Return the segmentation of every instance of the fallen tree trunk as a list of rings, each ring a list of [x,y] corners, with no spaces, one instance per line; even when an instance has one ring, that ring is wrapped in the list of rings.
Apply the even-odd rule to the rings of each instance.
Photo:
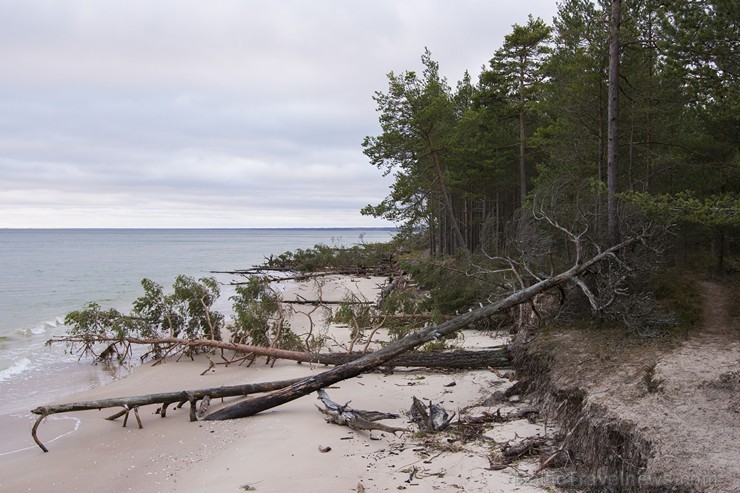
[[[240,396],[277,390],[298,382],[300,379],[287,380],[211,388],[195,390],[159,393],[128,397],[76,402],[56,405],[41,406],[30,411],[39,416],[32,430],[32,436],[34,440],[45,453],[49,451],[37,437],[36,432],[41,421],[48,416],[54,414],[69,412],[119,407],[123,407],[122,411],[106,419],[112,420],[125,415],[127,419],[129,411],[134,410],[140,429],[142,426],[137,411],[140,406],[155,404],[161,404],[161,408],[159,413],[162,418],[166,417],[166,410],[169,405],[176,402],[180,404],[190,402],[190,421],[196,421],[197,402],[218,398]]]
[[[271,282],[275,282],[296,281],[303,282],[322,277],[337,276],[342,276],[344,275],[362,277],[374,276],[381,277],[387,274],[390,269],[387,267],[359,267],[355,269],[336,270],[334,271],[308,272],[301,273],[291,268],[275,268],[255,269],[240,271],[210,271],[213,273],[223,273],[246,276],[249,275],[259,275]],[[280,277],[267,276],[263,273],[268,271],[285,272],[295,272],[296,274],[292,276]],[[247,284],[247,282],[231,282],[230,285],[242,285]]]
[[[431,326],[410,334],[398,341],[356,360],[336,367],[323,373],[306,378],[285,388],[257,397],[250,398],[206,416],[204,420],[220,420],[247,417],[286,403],[343,380],[351,378],[385,363],[402,354],[429,342],[440,339],[456,332],[463,328],[527,301],[536,295],[554,287],[568,282],[605,258],[614,256],[614,252],[640,240],[642,237],[633,237],[602,252],[582,263],[578,263],[566,271],[538,282],[524,289],[520,290],[497,302],[482,307],[435,326]]]
[[[210,399],[217,398],[240,396],[271,391],[286,387],[301,380],[301,378],[296,379],[229,386],[192,390],[157,393],[138,396],[115,398],[42,406],[35,408],[31,412],[37,415],[46,416],[59,413],[118,407],[132,407],[156,404],[170,404],[176,402],[195,400],[200,400],[209,395]]]
[[[61,336],[50,340],[47,344],[63,342],[70,343],[112,343],[123,342],[144,345],[177,345],[185,347],[208,347],[229,350],[240,353],[315,364],[332,365],[341,365],[360,358],[370,353],[315,353],[285,350],[277,348],[240,344],[231,342],[205,339],[155,338],[148,339],[129,337],[122,338]],[[426,352],[402,354],[388,362],[387,366],[459,369],[475,369],[506,366],[510,366],[510,356],[508,350],[503,348],[490,350],[439,352]]]
[[[39,416],[32,430],[32,437],[41,449],[47,452],[48,450],[38,438],[36,432],[42,420],[52,414],[119,407],[123,410],[107,418],[113,420],[125,415],[127,420],[130,411],[134,411],[139,427],[142,427],[137,407],[155,404],[162,405],[159,413],[162,418],[166,417],[167,407],[175,402],[180,405],[190,402],[190,420],[203,419],[207,405],[196,408],[198,401],[205,402],[215,398],[241,396],[278,390],[300,382],[303,379],[297,379],[201,389],[158,393],[127,397],[115,398],[42,406],[35,408],[31,412]],[[387,366],[406,366],[454,369],[476,369],[510,364],[509,354],[505,348],[495,350],[412,353],[405,354],[387,362]],[[330,353],[313,355],[318,359],[314,363],[336,365],[343,364],[366,356],[361,353]]]
[[[286,300],[284,299],[280,302],[284,304],[307,305],[344,305],[342,304],[351,305],[374,305],[376,302],[368,301],[357,301],[335,300],[326,300],[318,299],[314,300],[308,299],[300,299]]]
[[[449,369],[482,369],[492,367],[503,367],[512,365],[508,349],[501,349],[469,351],[421,352],[411,352],[400,355],[388,361],[382,366],[393,367],[415,367]],[[317,363],[337,366],[354,361],[370,353],[339,353],[319,354]]]

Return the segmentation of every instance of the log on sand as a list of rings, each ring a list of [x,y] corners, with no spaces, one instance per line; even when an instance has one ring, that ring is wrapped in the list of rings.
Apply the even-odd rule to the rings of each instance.
[[[105,419],[113,420],[125,415],[124,427],[130,411],[134,411],[139,427],[143,427],[138,415],[138,407],[153,404],[162,404],[159,413],[162,418],[166,417],[167,407],[174,402],[180,405],[190,402],[190,421],[197,421],[197,402],[217,398],[239,396],[272,391],[288,386],[299,381],[301,379],[292,379],[279,381],[219,387],[195,390],[158,393],[130,397],[114,398],[35,407],[31,412],[39,416],[32,429],[32,436],[37,445],[45,452],[49,451],[38,438],[36,432],[41,421],[47,416],[60,413],[118,407],[122,406],[123,410]]]
[[[215,398],[241,396],[278,390],[299,382],[301,378],[297,379],[201,389],[158,393],[136,396],[77,402],[36,407],[31,412],[39,416],[32,429],[32,438],[43,451],[48,451],[37,435],[38,427],[45,417],[53,414],[118,407],[124,408],[106,419],[111,420],[124,416],[125,427],[130,413],[132,410],[141,429],[142,424],[138,414],[138,407],[155,404],[161,405],[159,413],[162,418],[166,417],[167,407],[174,403],[178,403],[178,407],[190,402],[190,421],[203,420],[207,407],[203,403]],[[387,362],[387,366],[405,366],[452,369],[477,369],[510,364],[509,352],[505,349],[493,350],[411,353],[405,354]],[[321,364],[338,365],[364,357],[363,353],[339,353],[317,354],[285,351],[285,353],[295,353],[299,362],[304,361]],[[232,349],[239,345],[217,341],[205,341],[227,345]],[[197,406],[199,400],[203,405]],[[192,343],[197,341],[185,341]]]
[[[386,362],[385,367],[419,367],[455,370],[460,369],[483,369],[491,367],[506,367],[511,365],[511,358],[508,349],[504,348],[499,349],[448,351],[410,352],[398,356]],[[343,365],[372,353],[351,352],[353,353],[325,353],[316,355],[315,363],[329,365]]]

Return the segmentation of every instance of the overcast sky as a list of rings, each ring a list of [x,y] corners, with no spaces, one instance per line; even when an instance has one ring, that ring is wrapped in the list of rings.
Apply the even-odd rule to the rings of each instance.
[[[0,227],[316,227],[387,226],[383,221],[361,216],[358,210],[387,196],[390,178],[383,178],[362,153],[362,137],[380,133],[372,93],[387,90],[387,72],[420,69],[420,56],[427,46],[453,87],[467,68],[475,79],[515,23],[526,23],[529,12],[550,22],[556,10],[555,0],[494,1],[490,0],[210,0],[0,0]]]

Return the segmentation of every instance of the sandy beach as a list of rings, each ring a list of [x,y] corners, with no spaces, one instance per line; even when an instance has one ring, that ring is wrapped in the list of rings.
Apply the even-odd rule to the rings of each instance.
[[[38,433],[51,452],[43,453],[31,440],[29,420],[25,430],[19,430],[21,422],[0,422],[4,435],[12,438],[15,452],[0,456],[0,491],[15,492],[200,492],[205,490],[221,492],[416,491],[517,492],[545,491],[526,478],[540,465],[532,459],[495,472],[488,457],[500,443],[545,433],[543,426],[523,419],[502,424],[487,432],[486,439],[463,444],[451,435],[421,436],[413,430],[406,413],[415,397],[441,404],[448,411],[473,415],[508,407],[474,407],[512,383],[491,371],[437,372],[417,369],[396,369],[392,373],[370,372],[326,389],[332,399],[342,404],[350,400],[354,408],[397,413],[402,417],[383,423],[412,430],[404,433],[366,432],[324,422],[315,393],[252,417],[237,420],[189,422],[187,409],[170,409],[164,419],[155,413],[157,405],[140,408],[143,430],[131,418],[125,429],[121,420],[103,420],[116,410],[87,411],[51,416],[42,423]],[[272,368],[259,359],[251,366],[218,366],[202,375],[208,364],[205,354],[194,361],[184,359],[154,366],[143,364],[124,379],[60,400],[69,402],[295,378],[317,374],[326,368],[280,360]],[[384,279],[339,277],[328,280],[322,288],[324,300],[342,300],[349,289],[373,301]],[[489,334],[470,332],[464,338],[464,347],[492,346],[501,343]],[[297,316],[292,324],[297,333],[309,318]],[[231,398],[210,404],[213,411],[239,399]],[[306,297],[314,287],[309,282],[296,290]],[[341,332],[343,328],[334,326],[328,330]]]

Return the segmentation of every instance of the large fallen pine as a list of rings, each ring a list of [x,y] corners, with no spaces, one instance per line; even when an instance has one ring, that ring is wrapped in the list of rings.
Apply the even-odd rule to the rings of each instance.
[[[528,287],[515,292],[501,300],[479,308],[434,326],[430,326],[412,333],[397,341],[351,362],[337,366],[325,372],[305,378],[287,387],[255,397],[250,397],[240,402],[207,415],[204,420],[220,420],[247,417],[278,406],[385,364],[400,355],[430,342],[441,339],[477,322],[482,321],[529,300],[540,293],[573,280],[602,260],[613,257],[616,252],[642,239],[641,237],[633,237],[599,253],[593,257],[581,263],[577,263],[566,271],[540,281]]]
[[[270,347],[248,345],[233,342],[210,339],[186,339],[170,337],[154,338],[121,337],[85,335],[83,336],[63,336],[51,339],[47,344],[62,343],[102,343],[117,344],[122,342],[139,345],[164,345],[194,348],[211,348],[231,351],[246,355],[263,356],[274,359],[284,359],[298,362],[325,365],[341,365],[358,359],[370,353],[362,352],[340,353],[342,352],[328,353],[302,352]],[[511,364],[509,351],[503,346],[491,349],[451,351],[410,352],[399,355],[386,362],[385,367],[414,367],[456,369],[481,369],[489,367],[505,367]]]
[[[487,305],[436,325],[425,328],[410,334],[399,340],[380,349],[316,375],[302,378],[278,389],[256,397],[248,397],[242,401],[205,416],[204,420],[221,420],[247,417],[278,406],[383,365],[408,352],[426,343],[441,339],[471,325],[525,302],[540,293],[573,280],[597,263],[612,256],[621,249],[640,240],[640,237],[634,237],[608,249],[581,263],[577,263],[568,270],[513,293],[500,301]],[[61,406],[42,406],[32,411],[40,416],[32,431],[35,440],[43,450],[48,451],[36,437],[35,433],[39,423],[45,416],[54,412],[60,412]],[[179,392],[180,400],[184,393]],[[195,403],[191,399],[191,407]],[[85,407],[89,409],[96,407]]]

